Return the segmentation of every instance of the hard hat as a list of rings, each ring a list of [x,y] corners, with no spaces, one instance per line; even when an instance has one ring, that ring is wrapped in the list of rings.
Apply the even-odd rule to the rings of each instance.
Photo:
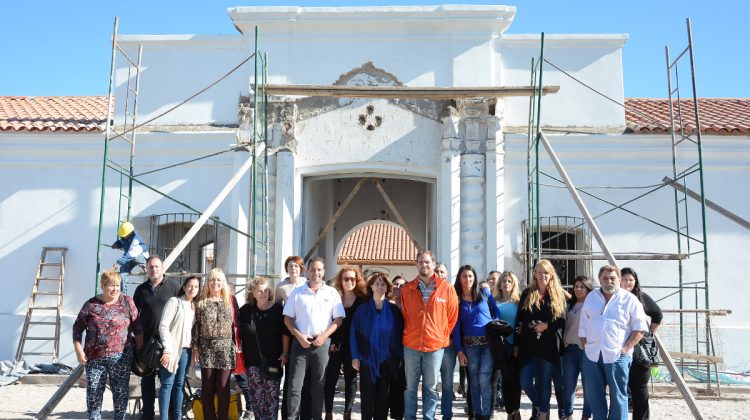
[[[118,230],[118,236],[122,238],[126,238],[129,235],[134,231],[134,227],[132,223],[128,222],[123,222],[120,226]]]

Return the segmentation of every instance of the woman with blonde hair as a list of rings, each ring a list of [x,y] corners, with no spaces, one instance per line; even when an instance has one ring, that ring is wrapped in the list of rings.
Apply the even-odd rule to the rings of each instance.
[[[193,336],[193,342],[196,349],[193,353],[197,355],[196,362],[201,363],[201,376],[202,388],[201,399],[204,419],[213,420],[217,419],[217,414],[214,409],[214,395],[218,396],[218,419],[223,420],[228,420],[230,396],[229,380],[236,363],[236,350],[233,338],[233,294],[229,291],[224,272],[216,267],[209,272],[206,283],[200,293],[195,312],[195,322]]]
[[[100,280],[101,294],[91,298],[84,303],[73,325],[73,341],[75,353],[79,363],[85,367],[87,377],[86,398],[87,411],[90,419],[101,419],[101,411],[104,393],[108,377],[111,388],[115,419],[125,419],[127,413],[130,371],[135,343],[132,337],[142,335],[142,327],[137,309],[131,297],[121,293],[122,280],[120,274],[113,270],[103,272]],[[84,332],[87,338],[82,346]]]
[[[566,299],[558,276],[550,260],[542,259],[534,267],[533,281],[521,296],[516,325],[517,329],[514,345],[514,353],[519,354],[520,378],[522,387],[538,414],[537,420],[548,420],[552,387],[551,383],[555,370],[559,365],[566,311]]]
[[[516,326],[516,321],[520,298],[519,283],[517,276],[511,271],[505,271],[499,274],[494,293],[498,317],[512,326]],[[518,359],[516,356],[512,356],[508,368],[502,376],[502,386],[503,404],[509,420],[520,419],[520,406],[521,390]],[[497,389],[497,385],[500,375],[500,369],[496,369],[493,375],[492,390]],[[505,344],[511,348],[508,353],[512,354],[512,348],[514,344],[514,335],[506,337]],[[493,393],[493,408],[497,405],[501,405]]]
[[[340,294],[346,315],[340,327],[333,333],[329,350],[329,361],[326,369],[324,390],[325,410],[325,420],[331,420],[336,386],[342,367],[344,374],[344,420],[350,420],[357,384],[357,371],[352,366],[352,359],[350,345],[350,330],[351,320],[358,307],[367,300],[367,291],[365,282],[359,268],[352,266],[344,266],[338,272],[333,282],[333,286]]]

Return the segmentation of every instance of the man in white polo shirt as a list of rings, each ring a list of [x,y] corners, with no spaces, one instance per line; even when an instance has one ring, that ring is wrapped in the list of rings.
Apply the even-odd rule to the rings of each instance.
[[[295,339],[292,343],[289,364],[290,385],[288,406],[286,420],[296,420],[300,412],[301,394],[306,372],[309,366],[311,391],[311,419],[322,420],[324,397],[323,393],[325,372],[328,361],[329,337],[340,325],[346,314],[339,294],[334,288],[324,284],[325,267],[323,258],[315,257],[308,262],[308,279],[306,284],[293,290],[285,302],[283,313],[285,323]]]
[[[627,389],[628,377],[634,347],[640,340],[648,327],[645,313],[641,304],[635,295],[620,287],[620,269],[609,265],[599,269],[599,279],[601,287],[588,295],[582,307],[578,335],[585,350],[585,356],[582,369],[584,377],[584,394],[591,407],[594,420],[628,420]],[[608,412],[605,389],[608,385],[610,394],[610,406]]]

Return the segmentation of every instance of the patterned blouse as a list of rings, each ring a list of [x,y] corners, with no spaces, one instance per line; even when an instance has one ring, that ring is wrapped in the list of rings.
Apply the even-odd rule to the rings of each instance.
[[[134,344],[134,336],[142,333],[142,327],[137,309],[131,297],[122,294],[116,303],[106,304],[97,296],[90,299],[83,305],[73,326],[73,341],[82,342],[84,330],[86,334],[84,349],[85,356],[91,360],[122,353]]]
[[[201,367],[216,369],[235,369],[235,345],[233,341],[233,307],[225,305],[223,300],[202,299],[196,306],[195,317],[195,323],[193,327],[193,342],[197,347],[200,358]]]

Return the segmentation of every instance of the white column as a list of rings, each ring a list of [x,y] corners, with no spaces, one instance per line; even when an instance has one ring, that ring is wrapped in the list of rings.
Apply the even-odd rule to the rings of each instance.
[[[460,177],[460,191],[461,195],[460,210],[460,265],[468,264],[474,267],[480,277],[486,275],[485,266],[484,210],[485,204],[484,198],[485,176],[485,156],[481,154],[463,154],[460,159],[461,168]]]
[[[486,158],[486,186],[485,190],[486,222],[486,250],[487,260],[486,273],[492,270],[504,271],[505,245],[505,218],[504,161],[505,153],[501,118],[497,116],[500,111],[500,100],[496,109],[496,116],[489,116],[487,147],[485,154]]]
[[[295,185],[294,181],[295,175],[295,156],[291,151],[283,150],[276,153],[275,217],[273,233],[274,264],[272,269],[276,269],[283,279],[285,272],[285,267],[283,267],[283,263],[286,258],[294,254],[294,231]]]
[[[459,265],[460,249],[460,233],[459,224],[461,199],[460,192],[460,151],[461,140],[459,136],[459,119],[454,116],[442,118],[443,130],[441,161],[441,170],[437,184],[437,206],[436,210],[437,226],[437,245],[435,250],[437,259],[445,264],[448,270],[449,276],[452,279]]]

